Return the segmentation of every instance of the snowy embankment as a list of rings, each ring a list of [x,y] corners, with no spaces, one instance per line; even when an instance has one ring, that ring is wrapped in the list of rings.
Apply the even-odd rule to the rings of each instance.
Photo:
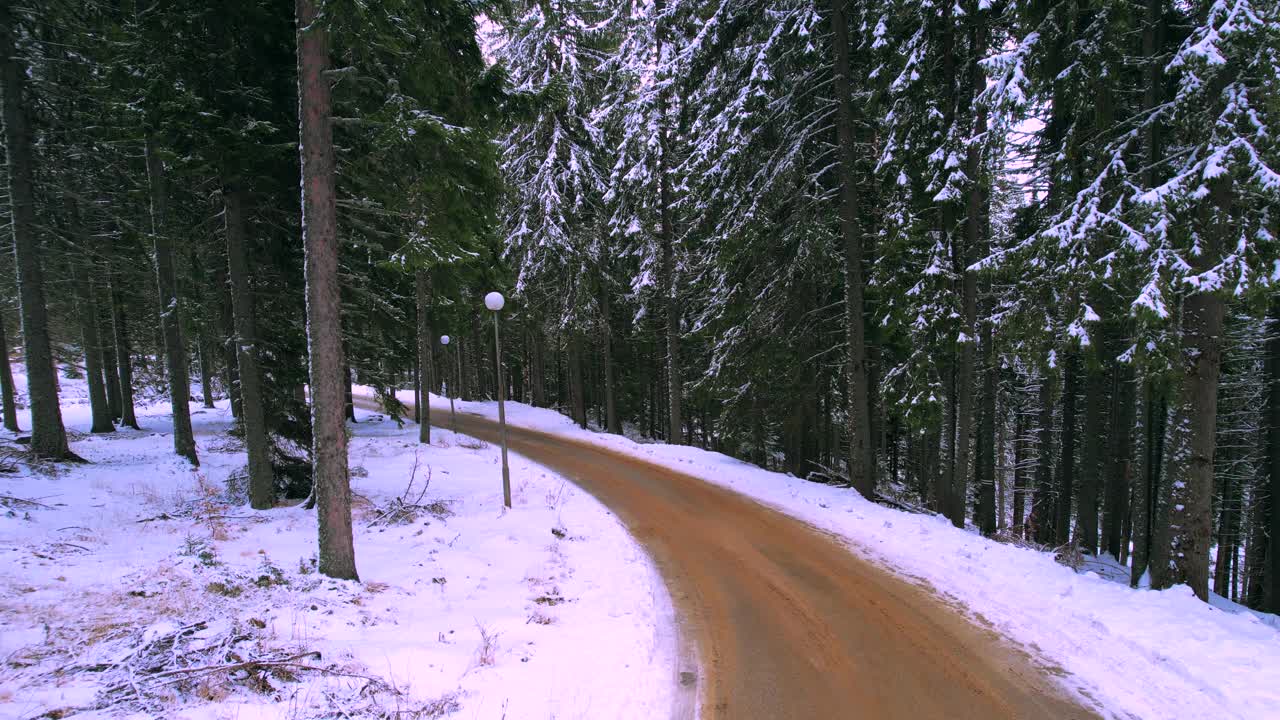
[[[557,412],[508,402],[507,417],[512,424],[586,442],[658,464],[735,490],[840,537],[856,552],[897,573],[929,585],[959,609],[1027,649],[1048,671],[1060,674],[1069,690],[1106,717],[1162,720],[1172,718],[1280,718],[1280,637],[1275,616],[1260,616],[1223,600],[1215,607],[1199,602],[1185,585],[1165,591],[1136,590],[1104,579],[1092,572],[1077,573],[1041,552],[988,540],[975,533],[954,528],[941,516],[915,515],[867,502],[850,490],[819,485],[696,448],[638,443],[623,437],[582,430]],[[496,403],[460,402],[458,410],[496,418]],[[449,400],[432,396],[432,407],[448,413]]]
[[[431,447],[416,444],[417,429],[362,412],[351,443],[357,563],[362,583],[334,581],[315,574],[316,514],[291,505],[260,513],[227,501],[226,478],[245,463],[240,445],[225,434],[231,424],[226,408],[192,411],[203,466],[195,472],[173,455],[164,407],[145,408],[139,417],[144,429],[90,438],[85,405],[63,406],[75,451],[93,463],[0,475],[0,717],[101,717],[138,712],[138,717],[229,718],[385,717],[548,718],[652,718],[669,714],[675,686],[675,634],[670,601],[649,560],[613,516],[593,498],[547,470],[513,458],[514,510],[503,511],[497,448],[437,430]]]

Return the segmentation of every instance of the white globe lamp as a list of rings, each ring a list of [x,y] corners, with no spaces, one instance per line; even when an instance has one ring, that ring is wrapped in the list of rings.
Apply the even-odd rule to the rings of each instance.
[[[488,293],[485,297],[485,304],[488,309],[495,312],[499,311],[504,307],[505,299],[501,293],[495,291]]]

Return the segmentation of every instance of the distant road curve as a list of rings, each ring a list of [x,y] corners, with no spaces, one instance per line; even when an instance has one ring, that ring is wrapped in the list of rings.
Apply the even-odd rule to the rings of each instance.
[[[695,701],[703,719],[806,720],[851,719],[1053,720],[1097,717],[1066,698],[1044,671],[929,593],[852,554],[846,547],[802,522],[731,491],[644,461],[553,435],[510,426],[509,449],[566,477],[610,507],[652,556],[672,596],[690,664],[685,702],[672,713],[682,720],[693,715]],[[480,416],[458,413],[458,431],[496,444],[497,424]]]

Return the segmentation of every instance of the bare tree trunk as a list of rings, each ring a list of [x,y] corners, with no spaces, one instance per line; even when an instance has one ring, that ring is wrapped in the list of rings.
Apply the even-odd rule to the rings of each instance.
[[[1053,380],[1050,370],[1045,369],[1041,371],[1041,383],[1038,400],[1039,408],[1038,428],[1039,444],[1035,480],[1036,485],[1028,522],[1028,534],[1041,544],[1048,544],[1054,540],[1054,507],[1052,473],[1052,439],[1053,435],[1052,418]]]
[[[531,325],[532,358],[531,371],[532,399],[534,407],[547,407],[545,381],[545,341],[540,324],[535,320]]]
[[[1239,524],[1240,488],[1233,481],[1231,472],[1225,472],[1221,474],[1216,543],[1217,547],[1213,583],[1213,592],[1225,598],[1230,598],[1234,577],[1234,561],[1238,553],[1239,539]],[[1221,449],[1224,456],[1230,452],[1230,446]],[[1230,461],[1224,461],[1221,465],[1225,468],[1230,468]]]
[[[434,385],[434,376],[432,352],[433,344],[432,330],[430,320],[430,308],[432,291],[430,271],[420,268],[415,272],[418,377],[421,389],[419,400],[419,443],[431,444],[431,417],[429,399],[430,390]]]
[[[997,528],[995,481],[996,447],[995,439],[997,382],[991,323],[983,324],[982,336],[983,394],[976,455],[975,459],[977,487],[977,503],[975,513],[975,522],[983,535],[992,536]]]
[[[1014,464],[1013,493],[1013,514],[1011,527],[1017,537],[1025,537],[1025,502],[1027,493],[1025,471],[1023,467],[1025,442],[1024,436],[1025,428],[1024,416],[1020,405],[1015,416],[1015,421],[1013,442]]]
[[[159,296],[160,321],[165,355],[171,408],[173,417],[173,431],[175,452],[195,465],[199,465],[189,411],[190,384],[188,376],[187,355],[182,334],[172,242],[167,233],[167,195],[163,165],[154,142],[149,137],[146,142],[146,161],[150,183],[152,232]]]
[[[313,491],[317,508],[319,535],[319,572],[329,577],[358,580],[352,532],[351,504],[344,409],[343,356],[338,275],[334,150],[332,141],[330,88],[325,73],[329,65],[329,33],[319,20],[316,0],[297,0],[296,7],[303,220],[308,324],[307,328],[313,435]]]
[[[1007,528],[1007,516],[1006,511],[1009,480],[1007,475],[1008,447],[1008,426],[1004,419],[996,419],[995,464],[994,470],[996,487],[995,502],[995,525],[997,532]]]
[[[957,379],[958,384],[957,411],[958,426],[956,438],[957,450],[951,474],[951,503],[949,517],[956,527],[964,528],[968,496],[969,464],[974,418],[973,388],[976,380],[974,368],[977,340],[977,273],[972,268],[985,235],[983,224],[985,192],[980,144],[976,140],[970,142],[967,150],[965,171],[970,182],[966,194],[966,214],[963,244],[957,255],[963,265],[958,269],[962,279],[962,330],[964,337],[960,345]],[[985,88],[985,75],[980,66],[986,43],[985,12],[971,2],[967,14],[969,25],[969,86],[961,92],[960,107],[967,109],[971,107],[973,98]],[[970,132],[970,137],[977,138],[986,133],[987,117],[985,107],[978,107],[970,128],[965,121],[956,121]],[[979,477],[979,482],[994,482],[992,477]],[[990,463],[990,458],[981,458],[974,464]],[[984,535],[995,531],[992,517],[990,532],[984,528]],[[992,438],[989,434],[985,439],[989,444]]]
[[[209,304],[206,300],[207,287],[205,267],[210,264],[203,255],[193,247],[188,256],[191,266],[195,269],[193,286],[194,302],[197,309],[194,323],[196,334],[195,345],[200,374],[202,406],[206,409],[213,409],[215,405],[214,378],[216,372],[210,346],[212,342],[209,325]]]
[[[1075,349],[1064,353],[1063,362],[1064,384],[1062,399],[1062,427],[1059,460],[1058,490],[1055,509],[1056,513],[1053,542],[1059,546],[1067,544],[1070,540],[1072,507],[1075,479],[1075,450],[1076,398],[1079,371],[1078,366],[1079,361]]]
[[[569,362],[568,366],[569,380],[569,390],[572,416],[575,423],[584,429],[587,425],[587,414],[585,400],[585,393],[582,363],[583,356],[581,332],[574,328],[570,333]]]
[[[845,315],[847,342],[845,372],[848,385],[847,410],[848,473],[850,484],[866,498],[874,499],[876,481],[873,468],[868,466],[870,439],[865,332],[864,326],[863,241],[859,219],[860,211],[856,185],[854,112],[851,87],[850,44],[843,0],[829,0],[829,13],[832,30],[834,73],[834,87],[837,109],[836,123],[840,194],[839,225],[845,253]]]
[[[60,409],[44,293],[39,241],[35,233],[33,187],[33,167],[24,86],[28,68],[19,67],[14,37],[15,29],[10,3],[0,3],[0,93],[3,103],[4,141],[8,163],[9,200],[24,354],[28,378],[28,389],[32,430],[30,449],[35,456],[53,459],[63,459],[71,456]]]
[[[202,406],[206,409],[213,409],[215,405],[213,378],[216,371],[213,366],[212,354],[209,349],[208,329],[202,320],[197,329],[197,351],[201,377]]]
[[[345,404],[344,412],[347,420],[354,423],[357,422],[355,414],[352,372],[349,363],[349,355],[344,344],[344,356],[343,377],[345,381],[344,406]]]
[[[109,410],[113,421],[121,421],[123,414],[122,399],[118,365],[110,329],[111,317],[111,302],[107,287],[97,284],[94,300],[99,333],[101,364],[105,381]],[[104,272],[104,276],[109,274]]]
[[[935,483],[935,495],[938,512],[946,517],[951,518],[952,488],[952,473],[956,464],[956,448],[957,426],[956,377],[954,365],[949,365],[943,372],[945,376],[943,420],[943,425],[938,440],[938,456],[939,460]]]
[[[604,383],[605,417],[606,432],[616,434],[621,434],[621,427],[616,406],[616,381],[612,347],[612,331],[611,300],[609,291],[602,273],[600,292],[601,313],[603,321],[602,336]]]
[[[1081,475],[1078,500],[1077,543],[1086,554],[1094,555],[1098,554],[1098,492],[1102,470],[1101,460],[1103,439],[1101,430],[1105,422],[1103,388],[1106,378],[1100,367],[1091,366],[1087,368],[1085,379],[1085,412]]]
[[[1160,589],[1183,583],[1187,583],[1199,598],[1207,601],[1209,589],[1209,548],[1212,538],[1212,499],[1218,392],[1225,304],[1221,297],[1209,292],[1196,292],[1183,299],[1180,329],[1183,351],[1176,401],[1171,420],[1167,473],[1169,489],[1167,563],[1152,563],[1153,587]],[[1217,257],[1229,223],[1230,187],[1227,180],[1219,179],[1212,184],[1210,195],[1215,207],[1205,210],[1200,229],[1206,245],[1192,261],[1194,272],[1206,272]]]
[[[1106,467],[1107,473],[1103,512],[1103,550],[1118,560],[1124,556],[1123,523],[1129,511],[1127,506],[1132,472],[1134,409],[1135,402],[1133,370],[1127,365],[1118,365],[1114,370],[1114,390],[1112,420],[1110,424],[1110,457]]]
[[[218,308],[217,321],[218,333],[224,339],[220,344],[226,389],[233,418],[240,420],[243,416],[239,383],[238,359],[234,341],[235,334],[233,302],[226,267],[215,262],[214,275],[214,286],[217,297]]]
[[[3,425],[5,429],[15,433],[20,432],[16,414],[15,388],[10,361],[10,346],[6,331],[6,322],[2,313],[0,315],[0,350],[3,354],[3,364],[0,368],[0,395],[3,401]]]
[[[1265,467],[1269,489],[1267,505],[1268,515],[1266,526],[1269,530],[1269,540],[1266,546],[1263,574],[1262,609],[1267,612],[1280,613],[1280,296],[1274,296],[1271,301],[1266,326],[1266,361],[1265,458]]]
[[[111,416],[106,394],[101,363],[101,346],[97,324],[97,309],[93,302],[93,289],[83,269],[77,262],[73,261],[70,268],[76,300],[76,314],[79,319],[84,360],[92,418],[91,433],[113,433],[115,429]]]
[[[248,458],[250,505],[255,509],[271,509],[275,504],[276,499],[274,478],[261,384],[261,374],[258,361],[256,317],[246,249],[244,215],[246,202],[244,190],[229,185],[223,191],[225,229],[234,327],[233,341],[236,351],[241,400],[242,422]]]
[[[676,282],[675,251],[675,232],[672,214],[673,199],[670,185],[669,170],[671,143],[669,121],[669,83],[664,83],[659,96],[659,131],[660,153],[658,166],[660,191],[662,287],[666,324],[667,363],[669,422],[668,444],[682,444],[682,380],[679,350],[681,325]],[[657,35],[657,53],[661,57],[666,33],[661,28]],[[658,0],[659,6],[665,5],[663,0]]]
[[[133,389],[132,356],[129,340],[128,329],[123,300],[117,286],[117,279],[112,275],[108,291],[111,301],[112,321],[115,343],[116,363],[119,375],[122,413],[121,424],[134,429],[140,429],[135,414]]]
[[[1160,476],[1162,465],[1164,437],[1167,423],[1167,412],[1163,398],[1155,397],[1153,384],[1150,379],[1144,379],[1143,416],[1143,430],[1142,467],[1137,474],[1131,506],[1132,542],[1131,585],[1138,588],[1143,577],[1151,568],[1151,564],[1160,556],[1156,547],[1161,525],[1160,514]]]

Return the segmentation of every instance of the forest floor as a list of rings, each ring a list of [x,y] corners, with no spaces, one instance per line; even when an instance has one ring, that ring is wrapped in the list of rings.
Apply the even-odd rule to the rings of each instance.
[[[725,456],[695,448],[642,443],[623,437],[581,429],[556,412],[508,402],[507,419],[514,426],[565,440],[592,446],[728,489],[803,521],[838,540],[851,553],[943,598],[957,613],[999,634],[1043,671],[1051,673],[1076,701],[1105,717],[1153,719],[1186,718],[1280,718],[1280,631],[1276,616],[1259,614],[1215,596],[1210,604],[1199,602],[1185,585],[1158,592],[1115,582],[1113,569],[1083,564],[1074,569],[1056,561],[1049,552],[983,538],[972,529],[959,530],[941,516],[905,512],[865,501],[848,489],[821,485],[761,469]],[[494,420],[495,403],[459,402],[458,411]],[[449,401],[432,397],[436,423],[448,422]],[[665,515],[649,523],[674,522]]]
[[[146,407],[139,417],[144,430],[89,437],[87,408],[74,381],[64,381],[64,412],[75,450],[91,464],[36,468],[8,467],[0,482],[0,718],[166,717],[192,720],[331,717],[466,718],[653,718],[668,715],[676,697],[676,634],[670,600],[650,561],[617,520],[592,497],[546,469],[513,457],[514,510],[503,511],[497,447],[437,430],[429,447],[416,443],[418,427],[362,411],[351,443],[356,553],[361,583],[334,581],[315,574],[316,515],[293,504],[258,513],[232,500],[226,480],[246,462],[226,408],[192,410],[202,464],[197,472],[172,454],[169,421],[163,406]]]

